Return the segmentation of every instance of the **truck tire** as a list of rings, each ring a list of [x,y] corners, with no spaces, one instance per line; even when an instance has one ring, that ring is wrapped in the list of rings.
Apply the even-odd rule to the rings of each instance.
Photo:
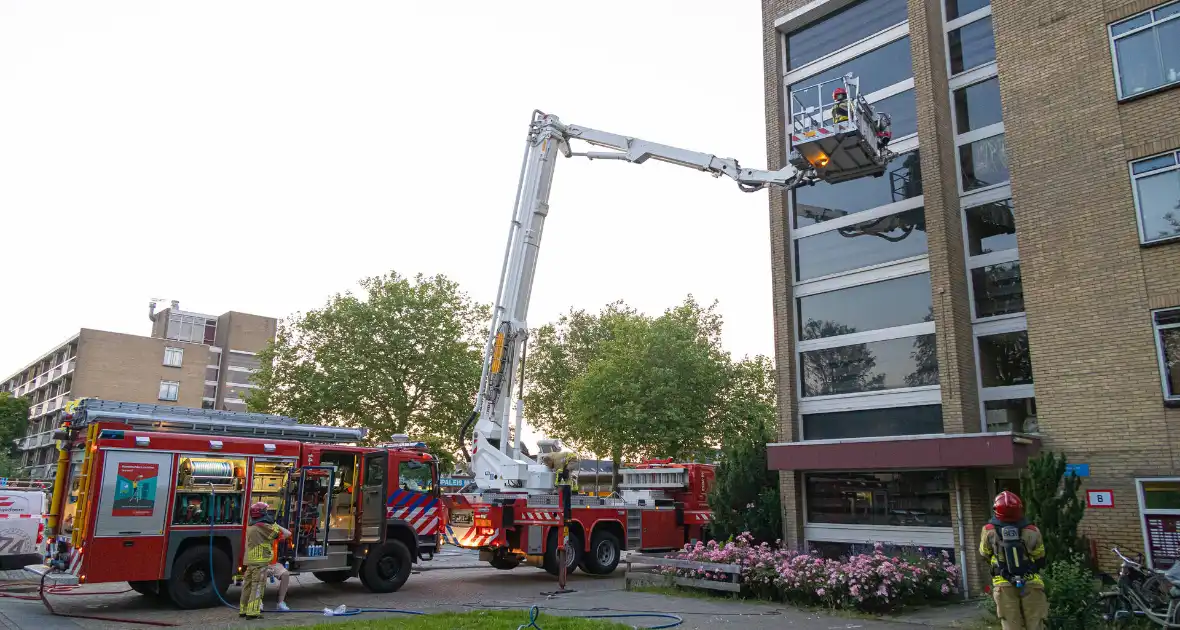
[[[512,570],[516,568],[521,564],[521,560],[519,557],[503,555],[495,555],[489,560],[489,564],[494,568],[500,570]]]
[[[618,538],[608,531],[599,529],[592,534],[589,552],[585,554],[584,563],[586,572],[595,575],[608,575],[615,570],[621,559],[621,548]]]
[[[332,584],[342,583],[348,580],[351,576],[351,572],[347,570],[338,570],[336,571],[322,571],[312,572],[313,576],[322,582]]]
[[[132,581],[128,582],[131,589],[140,594],[149,597],[165,601],[169,600],[167,586],[167,582],[162,580],[147,580],[145,581]]]
[[[560,527],[552,527],[546,539],[546,549],[544,553],[542,568],[552,575],[557,576],[559,572],[559,567],[557,553],[559,546],[558,536]],[[582,541],[576,532],[571,530],[569,535],[570,551],[567,557],[567,566],[566,570],[567,576],[575,572],[582,561],[582,552],[583,546]]]
[[[210,576],[210,551],[208,545],[201,544],[190,547],[180,554],[174,562],[171,576],[166,585],[167,594],[176,606],[182,609],[192,609],[205,608],[217,605],[220,601],[218,593],[224,598],[231,581],[231,562],[223,550],[214,547],[212,554],[214,572]],[[216,585],[217,592],[213,592]]]
[[[412,561],[410,552],[404,543],[398,540],[389,540],[384,544],[375,548],[368,556],[361,567],[360,574],[361,581],[368,590],[375,593],[388,593],[397,591],[406,581],[410,574]]]

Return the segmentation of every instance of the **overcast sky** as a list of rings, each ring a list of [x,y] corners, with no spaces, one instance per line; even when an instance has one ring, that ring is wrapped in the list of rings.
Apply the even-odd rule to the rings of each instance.
[[[759,3],[741,1],[647,0],[576,2],[269,2],[0,1],[0,260],[7,281],[0,311],[0,379],[12,373],[82,327],[148,335],[148,298],[177,299],[183,309],[213,314],[236,310],[278,317],[321,306],[334,292],[352,289],[359,278],[386,272],[447,274],[481,302],[494,298],[529,115],[535,107],[577,124],[738,159],[744,166],[765,167],[763,84]],[[616,298],[655,314],[692,292],[700,301],[720,300],[726,347],[737,355],[773,352],[767,193],[744,194],[730,181],[661,163],[638,164],[562,159],[558,164],[529,321],[541,325],[572,307],[595,309]]]

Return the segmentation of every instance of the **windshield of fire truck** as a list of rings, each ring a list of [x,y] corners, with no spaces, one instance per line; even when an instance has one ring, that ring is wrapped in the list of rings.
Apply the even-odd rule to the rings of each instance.
[[[431,465],[418,461],[401,461],[399,465],[399,481],[400,489],[431,493],[434,489],[434,477]]]

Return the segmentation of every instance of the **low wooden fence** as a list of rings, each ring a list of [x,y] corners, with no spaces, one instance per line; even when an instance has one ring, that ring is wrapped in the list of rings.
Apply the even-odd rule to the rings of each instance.
[[[624,560],[626,565],[625,580],[625,588],[630,591],[634,585],[661,586],[681,586],[737,593],[741,592],[740,577],[742,569],[741,565],[712,563],[670,558],[648,554],[629,554]],[[686,577],[662,572],[668,568],[724,574],[727,579],[723,581]]]

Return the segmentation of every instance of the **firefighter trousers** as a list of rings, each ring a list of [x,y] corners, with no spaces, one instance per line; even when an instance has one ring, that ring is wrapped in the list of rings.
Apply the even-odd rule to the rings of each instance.
[[[265,593],[266,583],[265,571],[267,567],[263,565],[258,566],[247,566],[244,572],[239,607],[239,614],[249,617],[256,617],[261,616],[263,599]]]
[[[1023,590],[1010,584],[993,585],[993,595],[996,605],[997,615],[1004,630],[1043,630],[1045,621],[1048,615],[1048,601],[1042,584],[1028,583]]]

